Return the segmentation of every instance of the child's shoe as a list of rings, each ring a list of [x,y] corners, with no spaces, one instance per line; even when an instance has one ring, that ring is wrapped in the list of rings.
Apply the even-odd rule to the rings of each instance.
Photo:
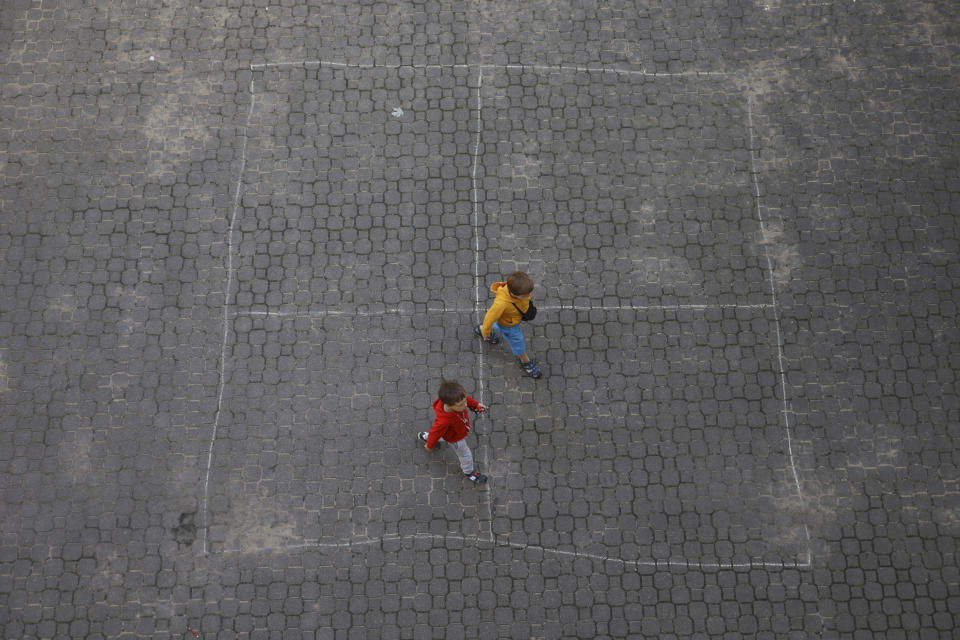
[[[531,360],[527,362],[518,361],[519,365],[529,376],[535,379],[542,377],[542,372],[538,365]]]
[[[490,337],[485,340],[485,342],[492,345],[497,345],[500,341],[500,335],[495,331],[491,331]],[[474,333],[482,338],[482,334],[481,325],[477,325],[474,330]]]
[[[488,482],[488,476],[480,473],[475,470],[470,473],[465,474],[469,480],[475,483],[480,484]]]

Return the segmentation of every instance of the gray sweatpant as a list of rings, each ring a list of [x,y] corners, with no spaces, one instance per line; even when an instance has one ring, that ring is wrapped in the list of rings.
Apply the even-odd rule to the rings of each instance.
[[[464,438],[456,442],[447,442],[456,454],[459,460],[463,473],[468,474],[474,471],[474,463],[472,453]]]

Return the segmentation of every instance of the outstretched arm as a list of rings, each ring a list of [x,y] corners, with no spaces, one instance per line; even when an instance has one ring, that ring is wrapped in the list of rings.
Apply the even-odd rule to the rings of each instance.
[[[427,440],[424,447],[428,450],[433,450],[439,440],[442,436],[445,429],[441,428],[435,423],[428,433]]]
[[[469,409],[475,412],[481,412],[485,411],[488,407],[480,403],[472,397],[467,396],[467,404]]]

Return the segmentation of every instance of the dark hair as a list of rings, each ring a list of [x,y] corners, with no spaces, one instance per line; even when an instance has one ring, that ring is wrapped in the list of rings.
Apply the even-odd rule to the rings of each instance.
[[[442,380],[438,392],[439,399],[446,405],[453,405],[462,401],[467,395],[465,388],[459,383],[455,381]]]
[[[519,271],[512,272],[507,280],[507,284],[509,291],[513,296],[518,297],[531,293],[534,288],[534,284],[531,278],[525,272]]]

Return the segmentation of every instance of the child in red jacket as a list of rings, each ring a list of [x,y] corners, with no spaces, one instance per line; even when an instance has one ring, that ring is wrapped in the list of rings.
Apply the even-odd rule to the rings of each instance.
[[[424,444],[425,449],[432,451],[441,439],[449,443],[457,455],[464,474],[474,483],[485,483],[489,478],[475,469],[472,453],[465,440],[470,430],[469,417],[467,413],[468,408],[478,414],[483,412],[488,408],[466,394],[464,387],[457,382],[443,380],[438,392],[438,398],[433,404],[436,418],[429,432],[419,432],[418,437]]]

